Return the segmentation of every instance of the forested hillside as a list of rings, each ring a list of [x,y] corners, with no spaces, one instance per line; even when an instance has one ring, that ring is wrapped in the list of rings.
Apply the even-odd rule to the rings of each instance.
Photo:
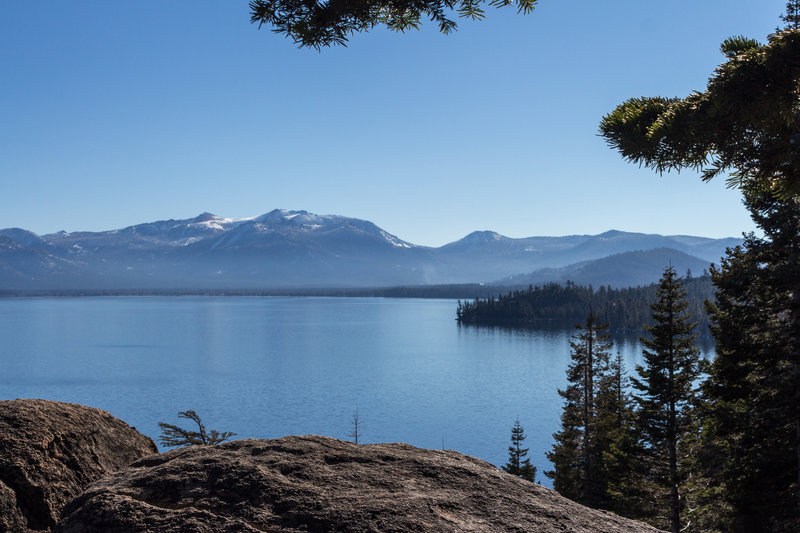
[[[581,286],[568,282],[564,285],[551,283],[540,286],[531,286],[525,290],[515,290],[496,296],[459,303],[457,310],[457,319],[461,324],[480,325],[492,325],[512,327],[535,327],[564,324],[571,325],[584,321],[591,310],[601,323],[608,323],[611,331],[637,331],[652,323],[651,304],[655,301],[657,284],[651,284],[647,286],[617,289],[605,286],[595,289],[591,286]],[[689,306],[688,311],[694,315],[698,325],[696,331],[700,334],[708,334],[708,321],[704,307],[704,300],[713,300],[714,293],[710,277],[705,275],[700,277],[684,278]]]

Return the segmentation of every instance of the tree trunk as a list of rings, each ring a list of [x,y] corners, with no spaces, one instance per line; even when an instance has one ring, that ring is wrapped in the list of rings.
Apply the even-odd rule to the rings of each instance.
[[[672,533],[678,533],[680,530],[680,505],[678,484],[677,475],[677,458],[676,447],[674,440],[668,439],[669,455],[670,485],[670,529]]]
[[[670,502],[670,524],[672,533],[678,533],[680,529],[680,505],[678,485],[677,440],[677,420],[675,390],[675,359],[674,346],[671,341],[668,352],[669,365],[668,369],[669,375],[669,391],[668,396],[669,400],[667,430],[667,441],[669,460]],[[672,310],[673,305],[670,299],[670,310],[668,315],[670,339],[674,339],[674,324],[675,318]]]
[[[792,370],[795,390],[794,395],[794,417],[796,436],[796,441],[795,445],[797,478],[798,487],[800,487],[800,287],[795,287],[792,291],[790,314],[791,312],[791,323],[792,333],[790,342],[792,342],[791,352]],[[798,515],[800,515],[800,490],[796,490],[798,501],[796,502]],[[798,254],[792,253],[792,260]]]
[[[584,461],[583,492],[583,503],[590,506],[593,504],[590,497],[592,483],[591,479],[594,468],[590,449],[591,447],[591,419],[593,411],[593,347],[594,325],[593,321],[587,321],[587,350],[585,366],[584,409],[584,442],[583,457]]]
[[[795,278],[795,285],[791,287],[790,312],[790,325],[791,329],[790,340],[791,360],[794,384],[794,417],[796,436],[795,451],[796,455],[797,485],[800,488],[800,283]],[[796,221],[791,230],[794,234],[790,240],[789,265],[800,265],[800,251],[796,234],[799,230]],[[796,490],[797,498],[797,513],[800,517],[800,490]],[[800,200],[794,199],[791,203],[795,210],[800,209]]]

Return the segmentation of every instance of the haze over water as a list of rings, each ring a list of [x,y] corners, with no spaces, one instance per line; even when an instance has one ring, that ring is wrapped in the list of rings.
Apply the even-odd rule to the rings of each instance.
[[[452,449],[501,465],[506,462],[511,427],[518,416],[528,435],[529,457],[538,468],[540,481],[549,482],[541,473],[550,467],[543,454],[552,446],[552,433],[558,429],[562,403],[556,389],[564,386],[572,330],[528,331],[459,327],[455,321],[455,300],[279,297],[101,297],[0,299],[0,399],[37,398],[79,403],[107,410],[156,440],[159,421],[183,425],[176,412],[192,409],[198,412],[209,429],[237,432],[237,438],[274,438],[290,434],[321,434],[349,440],[352,413],[359,410],[361,443],[403,441],[419,447]],[[630,373],[641,358],[639,342],[633,337],[618,343]]]

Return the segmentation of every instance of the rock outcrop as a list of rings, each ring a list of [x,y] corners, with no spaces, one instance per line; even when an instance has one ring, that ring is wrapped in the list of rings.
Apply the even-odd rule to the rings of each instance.
[[[0,531],[17,532],[48,531],[58,521],[62,507],[92,482],[145,456],[157,453],[157,448],[151,439],[141,434],[127,424],[104,411],[79,405],[41,400],[0,401]]]
[[[141,459],[125,470],[97,481],[65,507],[62,520],[54,531],[64,533],[115,531],[192,532],[521,532],[651,533],[657,530],[643,524],[576,504],[545,488],[504,473],[486,462],[451,451],[423,450],[404,444],[357,445],[325,437],[310,436],[265,440],[240,440],[216,446],[191,447]]]

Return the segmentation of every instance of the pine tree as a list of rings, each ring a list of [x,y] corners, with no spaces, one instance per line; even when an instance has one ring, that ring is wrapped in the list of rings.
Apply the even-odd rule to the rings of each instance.
[[[553,470],[544,472],[545,476],[553,480],[553,488],[562,495],[574,501],[583,501],[583,488],[584,468],[581,451],[583,444],[582,420],[580,414],[580,398],[579,391],[575,388],[569,388],[559,392],[566,401],[561,416],[561,430],[553,435],[555,442],[551,451],[546,453],[546,457],[553,465]]]
[[[795,30],[800,29],[800,0],[788,0],[786,6],[786,12],[780,18],[785,23],[784,30]]]
[[[633,400],[629,392],[629,379],[626,373],[621,354],[618,350],[616,356],[610,360],[608,374],[601,380],[598,395],[598,413],[597,436],[603,441],[598,445],[602,450],[602,477],[605,481],[606,491],[604,500],[600,506],[623,516],[644,520],[652,516],[652,509],[645,486],[646,466],[642,460],[642,450],[634,427],[635,415]]]
[[[565,399],[561,419],[563,429],[554,435],[556,442],[547,456],[554,466],[554,470],[544,473],[554,481],[554,488],[564,496],[590,506],[601,506],[605,500],[606,486],[602,474],[602,440],[596,433],[598,417],[598,403],[596,395],[600,383],[608,372],[610,351],[612,344],[604,326],[598,325],[596,316],[590,312],[585,324],[577,326],[578,332],[570,339],[571,361],[567,371],[568,387],[557,392]]]
[[[512,445],[508,448],[509,454],[509,459],[507,464],[502,467],[504,471],[535,483],[536,467],[530,463],[530,459],[525,458],[529,449],[521,447],[526,437],[518,419],[515,422],[511,432],[511,439]]]
[[[681,450],[686,438],[697,432],[692,411],[698,400],[697,380],[700,376],[699,350],[695,344],[696,335],[692,333],[695,325],[691,320],[691,316],[685,313],[687,307],[686,292],[674,269],[670,266],[664,270],[657,293],[657,301],[651,305],[655,325],[646,327],[652,338],[641,338],[645,363],[636,367],[638,378],[633,378],[634,388],[641,393],[637,399],[641,438],[646,447],[654,484],[657,489],[656,500],[663,499],[670,513],[665,523],[673,533],[680,531],[682,502],[680,488],[685,474],[681,467]]]
[[[731,250],[718,269],[713,269],[712,278],[717,288],[716,302],[711,308],[717,355],[704,388],[709,403],[705,467],[715,485],[723,487],[723,502],[730,508],[721,527],[731,531],[800,531],[800,386],[800,199],[782,199],[768,193],[749,190],[745,202],[764,236],[747,235],[743,246]]]
[[[800,81],[800,2],[789,0],[783,20],[787,29],[769,36],[766,45],[744,37],[731,37],[720,46],[727,59],[713,74],[704,93],[697,91],[684,98],[633,98],[619,106],[601,121],[601,135],[626,158],[660,172],[688,168],[702,171],[704,181],[726,174],[729,185],[741,188],[752,217],[764,233],[763,239],[748,234],[743,247],[730,250],[719,268],[712,271],[717,303],[708,307],[715,322],[712,329],[716,342],[716,355],[703,388],[705,396],[701,446],[698,465],[703,465],[702,477],[709,479],[705,496],[721,498],[716,502],[704,502],[714,529],[728,531],[800,531],[800,160],[797,86]]]

